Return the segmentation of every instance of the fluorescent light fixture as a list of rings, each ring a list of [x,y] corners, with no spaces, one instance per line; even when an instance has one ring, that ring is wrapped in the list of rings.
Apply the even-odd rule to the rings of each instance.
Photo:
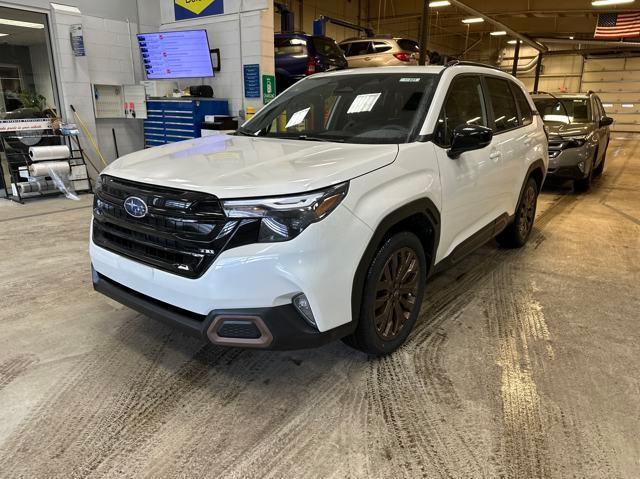
[[[438,1],[432,1],[429,3],[429,7],[434,8],[450,6],[452,4],[447,0],[442,0]]]
[[[27,22],[15,20],[5,19],[0,18],[0,25],[6,25],[19,27],[39,29],[45,29],[43,24]]]
[[[0,37],[4,37],[10,35],[5,33],[0,33]]]
[[[489,35],[496,36],[503,36],[507,35],[507,32],[505,31],[494,31],[489,33],[491,34]]]
[[[518,40],[510,40],[506,43],[514,45],[517,43],[518,43]],[[521,41],[519,42],[521,43],[523,42]]]
[[[81,12],[77,7],[66,5],[54,3],[51,3],[52,8],[53,8],[60,11],[69,12],[67,13],[81,14]]]
[[[574,40],[574,36],[570,36],[569,38],[570,40]]]
[[[602,106],[606,108],[610,108],[614,106],[613,105],[612,103],[603,103]]]
[[[622,104],[621,106],[624,108],[634,108],[634,104]]]
[[[634,3],[635,0],[595,0],[591,2],[592,6],[607,6],[623,4],[629,4]]]
[[[484,22],[484,19],[480,17],[473,17],[469,18],[466,18],[462,20],[462,23],[469,24],[476,23],[480,23]]]

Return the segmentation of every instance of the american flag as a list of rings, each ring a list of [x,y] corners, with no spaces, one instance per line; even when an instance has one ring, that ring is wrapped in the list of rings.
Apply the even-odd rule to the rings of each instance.
[[[632,37],[636,37],[640,36],[640,11],[633,13],[611,13],[599,14],[594,38],[606,39]]]

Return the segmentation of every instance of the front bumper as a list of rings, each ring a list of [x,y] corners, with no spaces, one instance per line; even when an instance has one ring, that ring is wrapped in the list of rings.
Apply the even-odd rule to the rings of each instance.
[[[593,157],[594,151],[593,147],[588,143],[583,146],[566,149],[554,152],[550,151],[548,170],[547,173],[550,178],[571,179],[580,179],[585,178],[589,171],[590,163],[590,159]],[[556,156],[552,156],[552,153],[557,153]]]
[[[310,226],[298,237],[290,241],[279,243],[250,244],[223,251],[202,276],[192,279],[173,274],[133,260],[102,248],[90,240],[90,254],[92,265],[99,277],[120,286],[120,290],[147,299],[146,304],[156,304],[149,314],[188,330],[197,329],[196,334],[203,335],[203,318],[213,318],[217,313],[230,311],[234,314],[248,314],[256,310],[271,311],[264,320],[268,327],[283,337],[278,327],[269,323],[270,319],[281,314],[288,318],[284,323],[293,336],[300,334],[300,342],[296,347],[307,347],[306,328],[312,328],[297,312],[292,305],[292,298],[303,292],[309,301],[317,327],[314,335],[327,332],[331,337],[341,333],[329,332],[352,322],[352,292],[355,272],[373,231],[341,204],[336,210],[323,220]],[[112,296],[113,288],[100,285],[95,289],[140,311],[136,303],[121,294]],[[274,347],[278,347],[282,340],[274,336]],[[184,321],[184,317],[196,319],[197,323]],[[178,316],[161,311],[179,311]],[[297,327],[291,327],[294,316]]]
[[[203,339],[217,345],[278,350],[290,350],[317,347],[341,338],[353,332],[355,324],[349,323],[322,333],[310,326],[291,304],[274,307],[226,310],[215,310],[205,315],[199,315],[162,302],[132,290],[98,273],[92,268],[92,281],[95,290],[147,316],[172,326],[186,334]]]

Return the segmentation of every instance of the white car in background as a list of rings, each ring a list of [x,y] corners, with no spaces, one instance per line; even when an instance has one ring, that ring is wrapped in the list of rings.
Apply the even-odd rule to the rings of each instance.
[[[276,349],[300,349],[342,338],[350,345],[375,356],[392,352],[406,340],[417,320],[428,277],[463,257],[496,235],[503,246],[524,246],[532,231],[538,195],[547,171],[547,141],[543,124],[521,82],[497,69],[462,63],[444,67],[377,68],[317,74],[299,82],[266,106],[232,136],[209,137],[157,147],[122,157],[105,169],[96,188],[90,247],[94,288],[119,302],[219,345]]]
[[[391,66],[414,66],[418,65],[419,55],[419,47],[417,41],[401,38],[374,37],[370,38],[355,38],[346,40],[339,43],[340,48],[343,50],[349,66],[349,68],[357,68]]]

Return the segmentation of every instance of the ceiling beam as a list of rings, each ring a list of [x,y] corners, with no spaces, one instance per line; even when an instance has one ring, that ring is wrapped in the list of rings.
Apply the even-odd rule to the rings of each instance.
[[[492,17],[488,16],[458,0],[450,0],[451,4],[464,10],[465,10],[472,15],[483,18],[486,21],[492,24],[501,30],[505,31],[514,38],[519,40],[542,53],[548,51],[548,48],[542,44],[535,41],[530,38],[515,31],[503,23],[496,20]]]

